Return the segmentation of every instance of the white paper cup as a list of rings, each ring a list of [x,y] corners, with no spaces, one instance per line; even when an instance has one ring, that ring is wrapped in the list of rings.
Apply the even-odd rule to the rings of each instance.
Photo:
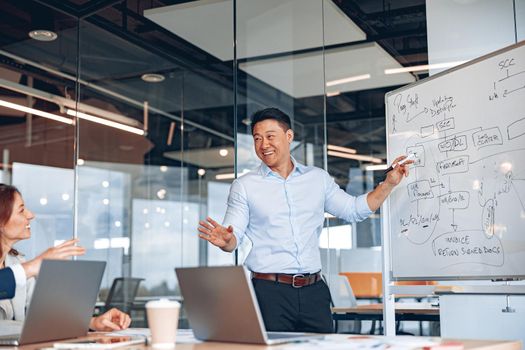
[[[181,304],[176,301],[171,301],[167,299],[161,299],[159,300],[150,301],[145,304],[148,320],[148,324],[151,334],[151,347],[159,349],[171,349],[175,347],[176,337],[178,325],[178,321]]]

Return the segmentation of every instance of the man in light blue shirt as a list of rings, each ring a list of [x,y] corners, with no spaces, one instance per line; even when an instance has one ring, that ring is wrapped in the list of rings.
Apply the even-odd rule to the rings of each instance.
[[[339,187],[325,170],[297,163],[290,153],[290,145],[294,137],[289,117],[278,109],[268,108],[255,113],[252,118],[252,130],[255,150],[262,163],[258,168],[235,180],[232,184],[228,200],[228,207],[222,226],[208,216],[207,221],[200,221],[199,236],[225,251],[233,252],[244,237],[248,237],[253,245],[245,263],[252,273],[252,280],[266,328],[271,331],[296,331],[332,333],[333,325],[330,308],[330,291],[320,277],[321,263],[318,240],[323,226],[325,212],[351,222],[361,221],[377,210],[393,189],[408,173],[408,165],[414,161],[408,161],[389,172],[385,180],[371,192],[357,197],[349,195]],[[395,160],[396,164],[406,157],[401,156]]]

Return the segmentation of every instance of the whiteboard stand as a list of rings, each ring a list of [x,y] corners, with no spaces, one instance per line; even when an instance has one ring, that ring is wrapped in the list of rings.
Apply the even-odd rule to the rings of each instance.
[[[389,336],[396,336],[395,327],[395,300],[394,296],[391,292],[391,268],[390,245],[390,222],[389,199],[387,198],[384,202],[381,207],[382,242],[382,278],[383,284],[382,288],[383,300],[383,305],[384,335]]]

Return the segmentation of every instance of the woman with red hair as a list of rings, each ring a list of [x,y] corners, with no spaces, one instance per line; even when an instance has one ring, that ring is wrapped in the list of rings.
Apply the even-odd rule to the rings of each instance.
[[[0,184],[0,268],[22,266],[27,280],[17,278],[17,283],[14,298],[7,300],[0,300],[0,320],[8,320],[23,321],[25,317],[25,312],[31,298],[36,277],[39,271],[43,259],[66,259],[84,254],[86,249],[75,245],[79,239],[70,239],[55,247],[51,247],[35,258],[26,262],[21,255],[13,246],[16,242],[31,238],[31,221],[36,216],[25,206],[20,192],[13,186]],[[120,330],[128,327],[131,321],[129,316],[115,308],[98,317],[92,318],[90,328],[96,330]]]

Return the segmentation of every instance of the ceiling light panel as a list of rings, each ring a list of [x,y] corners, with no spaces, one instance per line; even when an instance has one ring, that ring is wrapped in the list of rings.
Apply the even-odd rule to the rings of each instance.
[[[367,35],[331,1],[325,1],[323,5],[323,15],[321,15],[321,6],[318,0],[245,0],[237,2],[236,11],[237,26],[243,30],[237,30],[237,58],[246,58],[318,47],[329,45],[365,40]],[[232,60],[234,53],[232,49],[233,35],[232,27],[233,17],[231,0],[202,0],[146,10],[144,16],[212,55],[224,61]],[[213,18],[213,21],[202,21],[202,18]],[[254,42],[258,45],[250,45]]]

